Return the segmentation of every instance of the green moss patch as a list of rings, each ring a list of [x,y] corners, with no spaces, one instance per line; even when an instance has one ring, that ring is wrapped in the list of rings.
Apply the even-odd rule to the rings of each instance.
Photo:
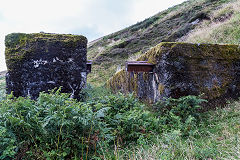
[[[36,45],[42,43],[46,44],[46,46],[45,50],[48,50],[47,45],[56,42],[64,44],[64,47],[73,47],[80,44],[87,46],[87,41],[86,37],[78,35],[62,34],[39,33],[28,34],[22,33],[13,33],[8,35],[5,38],[5,47],[6,45],[5,53],[6,61],[8,69],[9,70],[13,70],[14,68],[18,68],[21,64],[21,62],[29,58],[30,58],[36,54]]]
[[[115,75],[108,81],[109,87],[115,91],[121,91],[125,93],[133,92],[138,93],[139,89],[144,91],[143,95],[146,95],[148,102],[151,97],[157,97],[158,100],[163,96],[177,97],[192,94],[194,95],[203,93],[205,98],[209,100],[222,99],[224,101],[229,98],[233,98],[239,96],[240,87],[239,83],[240,79],[238,75],[240,71],[240,49],[238,45],[201,44],[181,43],[175,42],[163,42],[150,50],[144,55],[137,59],[139,61],[147,61],[156,65],[154,72],[155,79],[154,85],[151,78],[149,78],[151,74],[143,73],[143,80],[138,79],[139,73],[134,73],[132,77],[130,73],[126,73],[126,71],[122,71]],[[155,96],[146,94],[150,93],[155,94]],[[154,90],[154,93],[150,90]]]

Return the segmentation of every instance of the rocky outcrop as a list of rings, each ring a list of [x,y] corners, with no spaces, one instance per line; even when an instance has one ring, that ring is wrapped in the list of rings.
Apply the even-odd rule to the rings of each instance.
[[[36,99],[41,91],[46,91],[58,87],[62,87],[61,92],[70,93],[73,98],[78,98],[79,92],[86,82],[86,64],[87,60],[86,56],[87,52],[87,40],[84,36],[74,35],[54,34],[38,33],[32,34],[14,33],[6,36],[5,41],[6,48],[5,53],[6,61],[8,72],[6,76],[7,93],[10,94],[12,91],[15,97],[24,96],[24,97],[28,96],[33,99]]]
[[[197,95],[204,94],[203,98],[208,99],[209,103],[221,102],[222,103],[231,98],[236,98],[240,96],[240,50],[239,46],[235,45],[200,44],[177,43],[173,42],[169,43],[161,43],[149,51],[137,60],[140,61],[146,61],[156,65],[152,73],[146,72],[128,72],[124,70],[117,73],[105,84],[114,91],[116,92],[120,91],[124,93],[129,93],[134,92],[136,96],[149,102],[153,103],[159,100],[170,97],[175,98],[188,95]]]

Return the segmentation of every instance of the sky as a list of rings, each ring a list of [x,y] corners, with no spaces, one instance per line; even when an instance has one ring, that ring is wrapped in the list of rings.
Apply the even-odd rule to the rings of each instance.
[[[170,7],[181,3],[186,0],[0,0],[0,71],[6,70],[6,67],[4,53],[4,41],[5,35],[12,33],[37,33],[41,32],[67,34],[76,34],[83,35],[88,38],[88,42],[98,38],[120,30],[143,20],[154,15],[155,14]]]

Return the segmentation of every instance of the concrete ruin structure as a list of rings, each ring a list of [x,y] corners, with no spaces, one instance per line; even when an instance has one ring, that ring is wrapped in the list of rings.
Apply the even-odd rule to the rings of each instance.
[[[240,47],[236,45],[199,44],[182,43],[172,42],[163,42],[150,50],[136,61],[138,61],[147,65],[154,65],[153,71],[149,72],[144,71],[144,65],[141,65],[141,68],[134,67],[124,69],[114,75],[106,84],[106,86],[114,91],[114,92],[133,93],[139,98],[151,103],[170,97],[174,98],[178,98],[182,96],[193,95],[199,95],[203,94],[203,98],[207,99],[209,103],[215,104],[215,103],[219,104],[223,103],[232,98],[238,98],[240,95]]]
[[[28,97],[32,99],[36,99],[41,91],[46,91],[56,88],[62,87],[61,91],[65,93],[71,93],[71,98],[78,98],[80,91],[86,85],[87,71],[87,39],[83,36],[78,35],[62,34],[34,33],[35,34],[13,33],[5,36],[5,55],[7,67],[6,81],[7,93],[9,94],[13,91],[13,95],[17,97],[21,96]]]

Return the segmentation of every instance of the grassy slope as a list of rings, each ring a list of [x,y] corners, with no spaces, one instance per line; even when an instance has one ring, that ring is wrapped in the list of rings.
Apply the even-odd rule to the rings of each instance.
[[[88,50],[88,59],[94,60],[93,71],[88,77],[89,82],[95,85],[101,85],[113,75],[116,71],[124,66],[124,62],[128,59],[135,59],[152,47],[163,41],[178,41],[184,37],[198,26],[202,24],[202,21],[206,20],[212,22],[211,15],[220,8],[220,6],[230,1],[236,1],[234,0],[190,0],[181,4],[168,9],[157,14],[145,20],[127,28],[89,43]],[[200,22],[196,23],[196,20],[200,20]]]
[[[230,105],[223,109],[218,109],[215,111],[210,111],[202,114],[202,120],[200,123],[201,127],[197,128],[195,135],[187,138],[181,138],[180,135],[181,133],[177,131],[173,131],[172,133],[166,133],[160,137],[157,135],[156,142],[149,144],[143,141],[143,145],[130,147],[126,149],[120,150],[117,155],[115,152],[115,156],[119,157],[119,159],[140,159],[144,160],[153,159],[183,159],[187,160],[202,159],[210,160],[217,159],[235,160],[240,159],[240,103],[239,101]]]
[[[181,137],[181,133],[177,131],[174,131],[170,133],[165,133],[162,135],[156,135],[156,138],[154,142],[144,141],[139,140],[139,145],[134,144],[134,145],[129,144],[128,148],[123,148],[115,146],[115,150],[111,152],[105,152],[104,159],[119,159],[142,160],[156,160],[160,159],[173,160],[193,160],[197,159],[204,160],[222,159],[231,160],[235,160],[240,159],[240,100],[229,104],[224,108],[218,108],[214,111],[209,111],[201,114],[201,120],[199,125],[194,133],[190,136],[186,138]],[[90,97],[103,97],[108,94],[102,87],[90,89],[89,91]]]
[[[181,39],[180,41],[185,41],[195,43],[221,43],[240,44],[240,1],[235,2],[223,5],[222,7],[213,12],[212,11],[211,17],[212,21],[204,21],[197,27],[186,36]]]

